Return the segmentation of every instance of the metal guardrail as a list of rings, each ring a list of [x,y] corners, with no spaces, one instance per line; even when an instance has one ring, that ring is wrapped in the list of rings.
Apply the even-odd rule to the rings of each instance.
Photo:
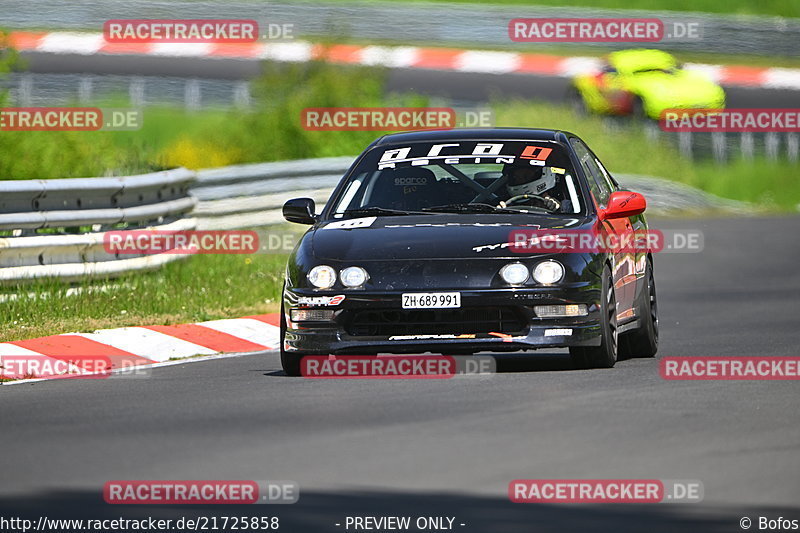
[[[717,163],[726,163],[738,158],[750,161],[758,155],[772,161],[783,159],[796,164],[800,158],[800,136],[795,132],[783,133],[774,132],[760,133],[745,132],[739,133],[725,132],[699,133],[681,132],[669,135],[671,141],[676,143],[681,155],[686,158],[697,160],[713,158]],[[658,137],[662,132],[655,131],[649,134],[654,138]]]
[[[196,229],[196,220],[190,215],[198,200],[188,191],[197,174],[185,168],[129,177],[0,181],[0,236],[0,259],[0,282],[19,282],[38,278],[55,277],[70,280],[92,277],[110,277],[131,271],[152,269],[185,256],[172,254],[145,255],[108,253],[103,246],[106,231],[118,229],[143,229],[183,230]]]
[[[677,148],[683,158],[699,161],[713,159],[716,163],[725,164],[737,160],[752,160],[757,157],[772,161],[784,160],[794,164],[800,161],[800,134],[792,132],[663,132],[656,121],[647,121],[644,125],[644,132],[648,140],[653,142],[662,139]],[[610,131],[628,127],[628,117],[606,117],[601,117]]]
[[[188,254],[127,254],[109,253],[104,246],[107,232],[112,230],[147,229],[164,231],[219,230],[272,225],[282,221],[280,207],[290,197],[307,196],[324,205],[331,190],[353,162],[354,157],[337,157],[234,166],[196,172],[179,169],[131,177],[0,181],[0,283],[17,283],[40,278],[75,280],[93,277],[114,277],[128,272],[156,269],[169,262],[188,257]]]
[[[199,171],[192,191],[200,202],[194,213],[198,218],[198,228],[219,230],[275,224],[282,221],[280,209],[285,201],[294,197],[312,197],[318,205],[324,204],[333,188],[354,161],[355,157],[346,156],[233,166]]]
[[[176,216],[189,211],[194,207],[195,201],[188,193],[190,183],[196,179],[195,172],[180,168],[151,174],[114,178],[91,178],[0,181],[0,230],[36,230],[44,228],[71,228],[89,225],[100,225],[105,226],[123,223],[133,224]]]

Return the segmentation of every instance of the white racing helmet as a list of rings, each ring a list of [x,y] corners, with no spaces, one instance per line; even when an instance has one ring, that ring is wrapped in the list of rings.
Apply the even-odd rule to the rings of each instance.
[[[507,171],[508,181],[506,186],[509,193],[512,197],[525,194],[532,195],[539,195],[555,187],[557,183],[557,175],[553,172],[549,166],[542,167],[526,166],[514,166]]]

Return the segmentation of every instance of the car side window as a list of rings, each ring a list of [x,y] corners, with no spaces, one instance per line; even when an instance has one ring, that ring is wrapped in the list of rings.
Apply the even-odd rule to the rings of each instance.
[[[598,162],[583,142],[576,138],[571,138],[570,141],[573,147],[583,169],[587,177],[587,181],[592,194],[597,202],[601,207],[605,207],[612,191],[612,186],[604,175],[604,168],[601,172]]]
[[[618,187],[617,183],[607,170],[599,159],[595,156],[593,156],[593,161],[595,162],[611,192],[616,191]]]

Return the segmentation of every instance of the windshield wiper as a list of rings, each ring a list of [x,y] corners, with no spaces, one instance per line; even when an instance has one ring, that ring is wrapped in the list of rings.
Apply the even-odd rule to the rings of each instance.
[[[455,203],[453,204],[447,204],[422,208],[423,211],[438,212],[496,212],[498,208],[489,204],[479,203]]]
[[[405,215],[420,214],[420,211],[410,211],[377,207],[366,207],[355,209],[346,210],[340,214],[347,215],[363,215],[386,216]]]
[[[516,214],[530,212],[529,209],[540,209],[538,208],[529,206],[509,207],[505,208],[483,203],[459,203],[428,207],[422,209],[423,211],[438,212],[463,212],[486,213],[491,213]],[[541,212],[547,213],[549,212],[541,208]]]

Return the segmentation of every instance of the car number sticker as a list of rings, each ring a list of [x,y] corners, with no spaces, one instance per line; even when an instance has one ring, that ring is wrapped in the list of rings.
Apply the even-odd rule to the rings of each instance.
[[[402,293],[402,307],[405,309],[425,309],[448,308],[460,308],[460,292],[449,292],[445,293]]]
[[[332,222],[322,227],[321,229],[351,229],[369,227],[374,223],[377,217],[365,217],[361,218],[349,219]]]

